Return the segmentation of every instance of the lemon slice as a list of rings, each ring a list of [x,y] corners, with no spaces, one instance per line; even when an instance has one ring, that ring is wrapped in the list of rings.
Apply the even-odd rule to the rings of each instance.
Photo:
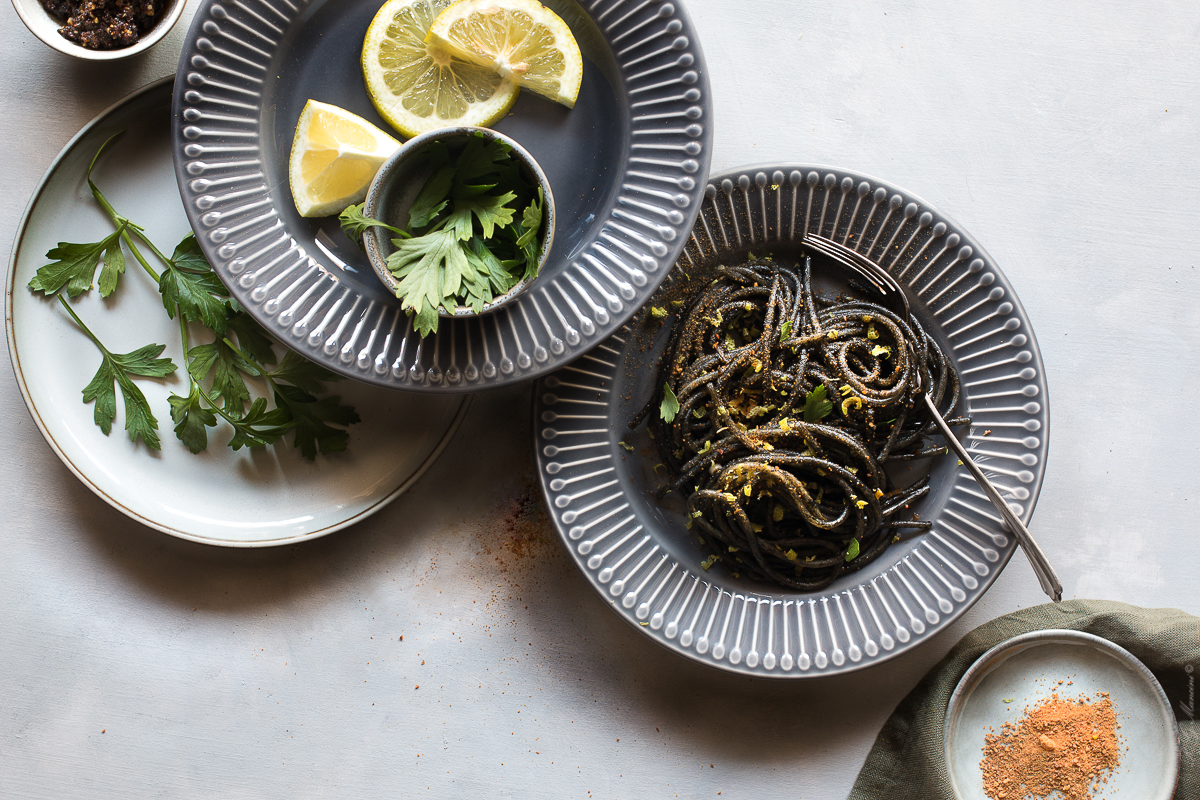
[[[489,126],[505,115],[514,103],[519,92],[518,86],[493,71],[454,57],[444,50],[425,42],[426,35],[438,14],[450,5],[450,0],[388,0],[377,13],[365,36],[362,54],[362,67],[367,90],[378,112],[404,136],[410,137],[439,128],[457,125]]]
[[[535,0],[458,0],[440,13],[430,29],[427,40],[463,59],[486,67],[528,89],[572,108],[578,96],[582,75],[582,60],[579,48],[569,28],[561,18]]]
[[[364,119],[336,106],[309,100],[299,118],[289,160],[289,182],[297,209],[303,217],[317,217],[339,213],[347,207],[364,199],[369,185],[379,168],[400,146],[400,142]]]

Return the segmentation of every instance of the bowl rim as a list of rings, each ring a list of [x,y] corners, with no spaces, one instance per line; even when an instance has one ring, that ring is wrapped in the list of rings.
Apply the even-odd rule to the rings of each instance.
[[[462,318],[482,316],[505,307],[527,290],[539,277],[553,245],[555,224],[555,204],[551,185],[540,164],[520,143],[511,137],[489,128],[465,125],[456,125],[425,132],[407,141],[381,165],[369,187],[364,202],[364,214],[373,216],[385,185],[400,163],[418,154],[425,145],[440,138],[461,137],[477,134],[508,144],[513,153],[531,168],[544,195],[543,210],[545,231],[543,235],[537,275],[524,278],[505,294],[496,297],[478,312],[461,305],[450,311],[438,306],[439,318]],[[371,228],[364,237],[364,247],[374,272],[390,293],[395,294],[397,281],[387,268],[383,248],[388,237],[378,228]]]
[[[983,678],[1007,659],[1033,647],[1045,644],[1062,643],[1091,646],[1108,654],[1123,664],[1149,684],[1157,698],[1159,707],[1169,724],[1170,751],[1167,755],[1167,768],[1173,775],[1171,796],[1177,788],[1180,764],[1179,728],[1168,697],[1157,678],[1144,663],[1125,648],[1103,637],[1082,630],[1053,628],[1030,631],[1001,641],[987,650],[974,661],[956,684],[947,702],[942,727],[942,753],[948,779],[956,797],[963,797],[951,766],[951,732],[961,706]]]
[[[86,61],[102,62],[122,60],[145,52],[164,38],[173,28],[180,18],[188,0],[167,0],[170,4],[153,28],[134,44],[127,47],[110,50],[92,50],[70,41],[58,34],[56,29],[61,26],[47,11],[41,0],[11,0],[14,9],[24,25],[38,40],[57,52]],[[47,35],[42,20],[50,22],[54,29]]]

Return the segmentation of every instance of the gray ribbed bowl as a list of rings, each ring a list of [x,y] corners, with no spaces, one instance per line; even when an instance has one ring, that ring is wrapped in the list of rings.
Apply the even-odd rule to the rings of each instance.
[[[409,316],[375,276],[363,253],[340,232],[336,218],[309,220],[298,215],[288,188],[287,162],[297,118],[309,98],[341,106],[387,129],[366,95],[359,63],[363,38],[380,0],[201,0],[183,48],[173,97],[175,164],[184,205],[203,250],[235,297],[260,323],[290,347],[344,376],[409,391],[470,392],[532,378],[573,360],[622,326],[656,289],[680,253],[703,198],[712,138],[708,79],[697,38],[680,2],[655,2],[546,0],[571,27],[585,60],[578,104],[571,110],[526,91],[495,128],[520,142],[544,168],[556,197],[555,246],[535,286],[502,310],[478,317],[442,321],[438,333],[423,340],[413,333]]]
[[[842,673],[877,664],[921,644],[952,623],[983,595],[1016,549],[987,498],[952,454],[927,461],[932,491],[912,509],[934,524],[932,531],[892,545],[878,560],[814,593],[789,591],[735,576],[722,563],[705,572],[699,565],[705,556],[686,529],[686,513],[679,498],[655,499],[657,454],[644,426],[631,433],[626,424],[654,393],[657,362],[670,329],[640,315],[586,357],[542,380],[535,393],[535,435],[540,479],[557,528],[572,557],[597,592],[632,626],[663,646],[708,666],[759,677],[802,678]],[[800,252],[799,241],[808,230],[850,245],[883,265],[908,289],[913,312],[951,357],[963,379],[965,400],[959,408],[974,420],[965,444],[1020,518],[1028,522],[1044,476],[1048,419],[1044,370],[1028,318],[1000,269],[971,236],[924,200],[878,179],[844,169],[789,164],[743,168],[711,178],[698,220],[665,289],[717,263],[735,263],[752,253],[787,258]],[[1035,531],[1041,544],[1054,555],[1054,530]]]

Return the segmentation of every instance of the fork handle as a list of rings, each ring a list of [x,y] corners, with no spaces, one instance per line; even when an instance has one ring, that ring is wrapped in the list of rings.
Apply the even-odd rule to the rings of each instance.
[[[1037,576],[1042,589],[1054,602],[1061,602],[1062,586],[1047,557],[1024,524],[1019,520],[991,482],[976,463],[945,421],[928,394],[923,394],[924,401],[948,446],[954,451],[999,512],[1026,555]]]

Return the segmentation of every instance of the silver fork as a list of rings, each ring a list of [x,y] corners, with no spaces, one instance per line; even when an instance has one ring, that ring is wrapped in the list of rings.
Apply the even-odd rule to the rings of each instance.
[[[946,442],[967,468],[1000,514],[1025,553],[1045,593],[1055,602],[1061,602],[1062,586],[1050,562],[1027,528],[1017,517],[944,420],[928,391],[924,391],[922,396],[932,418]],[[802,242],[808,249],[825,255],[843,265],[868,282],[895,308],[903,310],[903,318],[907,319],[910,314],[909,302],[900,284],[883,268],[862,254],[833,240],[812,233],[804,235]],[[916,390],[923,391],[919,384]]]

